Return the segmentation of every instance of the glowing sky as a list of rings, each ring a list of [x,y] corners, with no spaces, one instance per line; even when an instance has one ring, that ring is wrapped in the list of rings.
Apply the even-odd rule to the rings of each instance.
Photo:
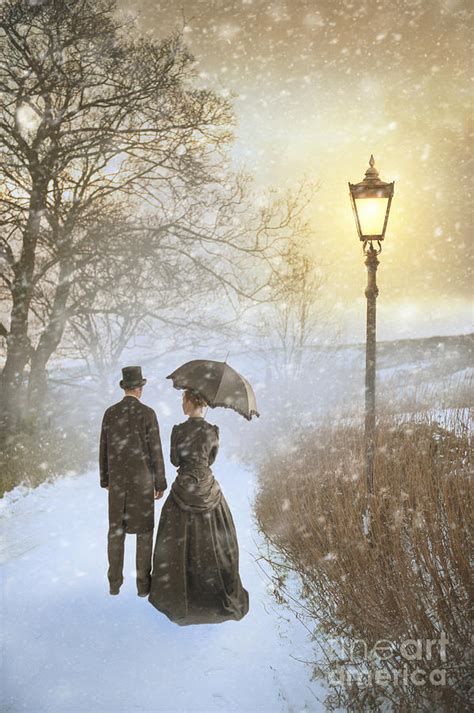
[[[132,4],[124,0],[121,5],[137,11],[140,29],[161,36],[184,22],[186,41],[197,60],[202,83],[237,93],[234,104],[238,122],[234,158],[250,167],[261,185],[291,186],[304,175],[321,183],[312,207],[315,255],[328,265],[327,289],[343,320],[348,338],[361,337],[366,276],[347,192],[347,183],[362,180],[372,152],[382,180],[395,181],[395,194],[379,271],[379,336],[385,338],[471,331],[472,265],[472,109],[470,87],[472,17],[471,4],[462,0],[286,0],[182,0],[178,3],[138,0]]]

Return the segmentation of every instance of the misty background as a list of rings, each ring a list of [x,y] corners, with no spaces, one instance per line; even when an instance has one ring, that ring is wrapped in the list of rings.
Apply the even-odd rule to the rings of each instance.
[[[320,187],[310,207],[310,251],[325,268],[327,301],[334,305],[344,340],[363,340],[365,275],[348,198],[347,182],[361,181],[372,152],[383,181],[395,180],[395,195],[378,275],[380,289],[378,331],[382,339],[465,333],[472,330],[472,117],[469,79],[472,9],[464,0],[436,0],[363,2],[318,0],[267,1],[198,0],[177,5],[139,0],[131,10],[140,29],[154,36],[179,25],[197,62],[200,82],[232,94],[237,123],[232,155],[236,165],[247,164],[261,186],[291,186],[305,175]]]
[[[459,1],[362,4],[318,2],[185,2],[180,6],[148,2],[103,2],[94,10],[86,3],[65,11],[57,2],[45,10],[23,3],[22,42],[14,37],[15,3],[5,4],[2,125],[2,281],[0,286],[3,421],[7,433],[57,422],[66,398],[68,419],[96,429],[101,408],[119,397],[120,367],[138,362],[151,377],[147,392],[151,404],[157,397],[163,414],[179,418],[179,395],[171,393],[164,377],[186,358],[226,358],[252,381],[265,419],[276,409],[302,414],[363,407],[366,272],[347,193],[347,181],[360,181],[372,151],[382,178],[395,181],[395,194],[378,273],[379,380],[384,383],[391,369],[407,364],[398,376],[401,391],[465,374],[472,353],[470,126],[467,86],[469,6]],[[379,392],[380,408],[387,407],[398,387]],[[76,34],[70,48],[61,46],[62,31]],[[42,57],[41,71],[30,56]],[[93,426],[90,415],[92,403],[97,411]],[[55,37],[47,24],[61,28]]]

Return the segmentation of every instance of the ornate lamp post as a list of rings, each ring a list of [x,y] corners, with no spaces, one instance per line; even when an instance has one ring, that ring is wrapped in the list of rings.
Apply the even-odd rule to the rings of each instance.
[[[365,177],[360,183],[354,184],[349,183],[350,196],[359,238],[362,242],[368,274],[368,281],[365,293],[367,300],[366,343],[365,406],[365,471],[368,497],[372,495],[373,491],[374,441],[375,439],[375,385],[376,363],[376,300],[378,293],[376,281],[376,273],[379,262],[377,257],[381,252],[394,191],[394,182],[388,183],[381,181],[377,170],[374,165],[374,159],[371,155]],[[365,524],[367,529],[371,526],[368,519]],[[366,516],[370,519],[370,507]]]

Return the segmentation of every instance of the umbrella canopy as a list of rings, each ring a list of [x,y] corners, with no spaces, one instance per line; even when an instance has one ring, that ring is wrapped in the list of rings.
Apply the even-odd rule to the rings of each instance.
[[[166,378],[172,379],[174,388],[179,389],[188,389],[198,394],[208,403],[211,408],[220,407],[230,408],[236,411],[250,421],[253,414],[259,416],[256,405],[255,395],[251,386],[247,380],[225,362],[209,360],[193,360],[181,366]]]

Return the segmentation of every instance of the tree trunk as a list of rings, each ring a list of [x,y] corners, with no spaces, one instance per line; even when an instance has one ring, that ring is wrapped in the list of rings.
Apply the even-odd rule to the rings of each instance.
[[[36,349],[32,352],[29,382],[28,387],[28,408],[33,418],[38,418],[42,413],[47,393],[47,374],[46,367],[50,358],[60,344],[64,331],[67,319],[67,302],[69,297],[71,286],[70,278],[73,270],[69,261],[65,261],[60,264],[59,278],[54,298],[49,321],[41,335]]]
[[[24,370],[29,358],[29,341],[23,341],[18,337],[7,340],[7,356],[0,383],[0,400],[2,404],[2,408],[0,414],[0,428],[2,432],[9,434],[15,431],[23,412],[22,386]]]
[[[31,360],[30,372],[28,382],[27,401],[29,413],[33,419],[37,419],[42,412],[44,403],[47,395],[47,375],[46,366],[49,359],[48,353],[42,350],[39,353],[36,349]]]
[[[34,185],[31,194],[28,219],[24,230],[21,255],[18,261],[14,266],[14,277],[12,287],[12,306],[10,322],[10,329],[6,339],[7,345],[7,356],[0,380],[0,393],[3,406],[0,426],[9,433],[15,430],[22,413],[22,405],[21,392],[25,368],[30,358],[31,352],[31,345],[28,333],[28,319],[32,294],[36,247],[41,218],[41,211],[44,206],[47,182],[38,180]]]

